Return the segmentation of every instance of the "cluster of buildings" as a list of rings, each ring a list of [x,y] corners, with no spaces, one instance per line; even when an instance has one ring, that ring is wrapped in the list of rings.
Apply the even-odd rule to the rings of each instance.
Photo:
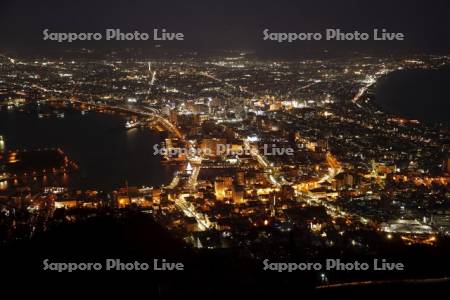
[[[238,55],[232,58],[156,61],[151,66],[154,71],[147,72],[147,63],[140,60],[122,60],[118,58],[108,60],[58,61],[3,61],[0,90],[6,98],[25,94],[28,102],[38,99],[60,99],[69,103],[74,99],[87,105],[99,104],[145,115],[151,113],[159,116],[159,125],[169,132],[162,146],[167,150],[161,157],[162,162],[177,165],[177,171],[172,181],[161,187],[137,188],[127,187],[105,194],[94,191],[74,193],[66,190],[51,190],[40,196],[55,210],[62,209],[111,207],[117,209],[133,207],[151,215],[175,234],[194,246],[204,248],[251,247],[258,245],[261,254],[270,245],[292,240],[292,232],[302,232],[295,237],[318,247],[369,247],[371,239],[365,235],[369,232],[384,235],[387,241],[397,236],[408,243],[434,244],[441,237],[450,234],[450,185],[449,129],[440,125],[427,125],[417,121],[397,117],[381,111],[375,101],[375,82],[391,71],[408,68],[436,68],[449,63],[449,57],[441,56],[375,58],[371,57],[341,59],[289,61],[263,61]],[[7,84],[20,81],[21,86]],[[356,235],[357,229],[366,233]]]

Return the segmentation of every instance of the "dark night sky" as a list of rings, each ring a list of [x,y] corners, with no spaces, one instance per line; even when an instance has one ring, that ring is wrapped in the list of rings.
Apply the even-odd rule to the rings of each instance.
[[[331,51],[354,50],[374,50],[388,53],[394,50],[450,52],[450,27],[448,23],[450,15],[450,2],[446,0],[393,0],[387,1],[337,0],[290,1],[282,0],[264,1],[228,1],[162,0],[158,1],[130,0],[123,1],[113,0],[106,1],[82,0],[49,0],[45,1],[27,0],[0,0],[0,49],[50,49],[62,47],[55,42],[42,41],[42,30],[46,28],[56,32],[104,32],[104,28],[119,28],[124,31],[136,30],[150,32],[155,28],[166,28],[171,31],[179,31],[185,33],[185,41],[172,43],[168,46],[197,49],[246,49],[275,54],[279,51],[301,52],[309,50],[320,51],[327,49]],[[354,30],[372,32],[373,28],[385,28],[391,31],[406,33],[406,42],[298,42],[280,45],[275,42],[262,41],[262,31],[265,27],[274,32],[322,32],[327,28],[339,28],[350,31]],[[86,44],[75,44],[75,46],[102,47],[114,47],[114,42],[90,42]],[[153,42],[141,42],[136,45],[146,47]],[[137,46],[128,42],[121,42],[119,46]]]

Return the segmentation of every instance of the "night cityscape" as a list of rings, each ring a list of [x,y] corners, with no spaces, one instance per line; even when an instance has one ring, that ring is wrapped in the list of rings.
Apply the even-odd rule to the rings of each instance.
[[[30,18],[16,28],[10,14],[17,13],[19,8],[6,3],[1,33],[5,44],[0,44],[0,246],[2,273],[19,272],[26,277],[75,282],[75,277],[91,282],[101,274],[129,278],[153,296],[215,296],[219,295],[276,296],[304,293],[325,294],[398,290],[445,289],[450,285],[450,129],[449,107],[450,59],[447,27],[431,21],[444,16],[444,11],[432,7],[421,11],[422,1],[414,1],[398,19],[386,14],[385,26],[401,30],[406,17],[421,15],[436,32],[428,39],[421,40],[415,24],[403,31],[405,39],[396,41],[384,30],[385,41],[336,44],[328,41],[294,41],[287,46],[278,40],[264,41],[263,29],[281,22],[280,32],[300,31],[288,4],[252,37],[240,14],[223,6],[210,13],[218,19],[221,10],[234,26],[221,37],[239,36],[242,25],[242,35],[225,47],[220,36],[224,19],[213,20],[209,29],[196,20],[184,28],[181,20],[174,20],[173,30],[159,30],[152,43],[142,38],[108,44],[100,34],[87,41],[78,33],[75,44],[40,37],[45,27],[54,32],[104,32],[104,23],[89,18],[105,5],[100,0],[84,18],[88,23],[67,20],[44,14],[50,21]],[[127,29],[127,24],[138,29],[146,22],[139,12],[110,25]],[[203,3],[192,4],[193,17],[203,15]],[[261,22],[273,5],[253,15]],[[189,39],[197,29],[211,44],[199,41],[199,37]],[[71,19],[78,8],[72,11],[54,10]],[[120,4],[111,8],[111,21],[121,10]],[[147,32],[172,24],[171,17],[163,26],[149,25]],[[354,28],[369,26],[357,16]],[[30,4],[22,16],[29,16],[37,4]],[[338,18],[336,26],[347,28],[349,23]],[[28,44],[15,36],[15,32],[30,38]],[[379,18],[379,10],[374,9],[367,19]],[[154,23],[166,19],[152,12]],[[242,11],[252,11],[254,6],[243,4]],[[392,9],[404,10],[403,1]],[[309,42],[307,51],[298,45]],[[134,3],[141,10],[148,4]],[[152,4],[165,11],[166,5]],[[318,32],[314,24],[308,30]],[[362,8],[354,6],[349,13]]]

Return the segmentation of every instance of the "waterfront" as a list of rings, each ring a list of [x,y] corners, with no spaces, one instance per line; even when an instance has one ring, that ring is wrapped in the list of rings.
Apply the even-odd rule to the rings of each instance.
[[[390,74],[380,81],[376,90],[376,101],[382,108],[391,113],[397,114],[404,117],[417,119],[429,123],[435,123],[440,122],[450,126],[450,119],[448,113],[450,109],[450,91],[448,84],[450,81],[450,66],[445,68],[421,70],[423,69],[403,70],[397,71]]]
[[[450,65],[450,57],[423,57],[419,60],[386,58],[356,57],[339,60],[269,62],[227,55],[214,60],[145,61],[132,59],[119,62],[117,57],[100,60],[9,59],[3,62],[3,92],[0,103],[5,109],[0,117],[0,134],[6,138],[2,177],[24,181],[0,189],[0,242],[11,248],[18,241],[26,241],[31,246],[20,246],[23,251],[35,253],[35,242],[48,235],[42,257],[38,252],[31,260],[40,262],[44,259],[63,262],[65,257],[74,257],[73,261],[89,247],[88,262],[93,257],[133,258],[141,254],[159,258],[144,248],[186,250],[202,255],[234,253],[261,267],[263,259],[279,262],[325,261],[328,257],[340,259],[344,263],[384,258],[391,263],[402,263],[408,270],[393,274],[370,271],[342,275],[334,270],[314,270],[307,278],[295,280],[310,287],[382,280],[386,282],[397,279],[448,278],[449,265],[442,253],[447,253],[450,233],[448,188],[450,169],[448,133],[445,129],[383,113],[373,100],[375,83],[393,70],[420,68],[433,70],[444,64]],[[188,154],[161,158],[153,156],[157,144],[175,154],[189,148]],[[416,257],[433,257],[433,263],[426,266]],[[171,182],[163,188],[134,188],[141,185],[154,186]],[[57,184],[54,176],[65,176],[66,184]],[[243,269],[232,273],[256,278]],[[179,241],[164,246],[164,236]],[[51,187],[76,186],[76,191]],[[232,151],[216,151],[226,144]],[[25,257],[12,249],[11,257]],[[39,176],[49,178],[39,186]],[[14,151],[42,148],[47,151]],[[175,175],[164,168],[178,168]],[[427,277],[421,276],[417,270],[425,270]],[[186,265],[197,269],[198,262]],[[211,273],[203,269],[198,276]],[[148,125],[156,130],[140,128]]]
[[[113,190],[125,186],[127,181],[130,186],[154,185],[156,186],[164,184],[170,181],[173,173],[170,166],[162,165],[159,157],[153,156],[153,144],[161,142],[162,138],[159,134],[147,128],[138,128],[126,130],[124,126],[126,120],[122,116],[90,112],[84,115],[76,111],[67,111],[64,118],[51,117],[42,119],[35,113],[1,110],[0,115],[0,133],[4,136],[6,150],[26,149],[33,150],[41,148],[61,148],[79,167],[79,172],[70,175],[67,184],[73,188]]]

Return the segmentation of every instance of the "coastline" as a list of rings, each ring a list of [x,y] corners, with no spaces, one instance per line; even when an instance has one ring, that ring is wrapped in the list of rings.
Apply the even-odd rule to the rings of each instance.
[[[436,69],[409,69],[397,70],[389,73],[379,79],[374,87],[375,92],[374,103],[381,108],[384,112],[411,119],[416,119],[423,123],[432,124],[444,124],[450,128],[450,119],[447,113],[450,108],[450,89],[447,88],[450,81],[450,64]]]

